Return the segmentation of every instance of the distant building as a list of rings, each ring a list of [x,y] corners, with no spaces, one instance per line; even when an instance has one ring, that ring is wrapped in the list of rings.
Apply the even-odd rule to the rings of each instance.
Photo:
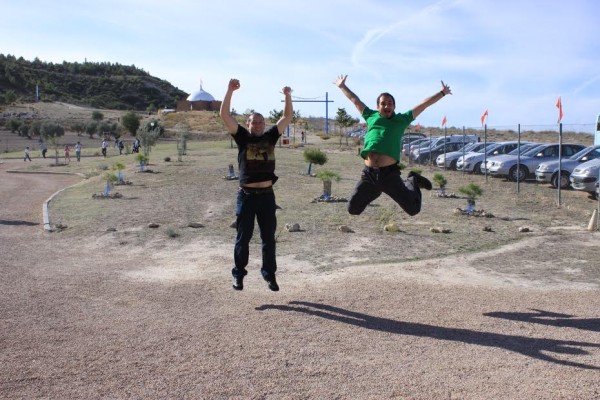
[[[188,99],[178,101],[176,109],[177,112],[194,111],[219,111],[222,101],[216,101],[213,96],[209,93],[203,90],[201,82],[199,90],[192,93],[186,98]]]

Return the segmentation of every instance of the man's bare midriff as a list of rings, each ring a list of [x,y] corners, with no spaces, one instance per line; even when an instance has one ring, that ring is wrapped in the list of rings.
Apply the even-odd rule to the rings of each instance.
[[[271,187],[272,185],[272,181],[270,180],[268,181],[257,182],[251,183],[247,183],[241,186],[251,188],[264,188]]]
[[[399,162],[392,157],[384,154],[373,152],[368,152],[366,158],[364,162],[367,167],[377,168],[381,168],[396,164]]]

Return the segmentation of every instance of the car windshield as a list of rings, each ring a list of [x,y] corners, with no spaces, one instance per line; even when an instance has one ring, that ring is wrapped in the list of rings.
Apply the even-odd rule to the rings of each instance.
[[[523,154],[534,148],[537,148],[543,146],[538,143],[534,143],[536,144],[522,144],[519,149],[519,147],[516,148],[512,151],[507,154],[512,155],[518,155],[520,149],[520,153]]]
[[[576,160],[584,156],[584,155],[588,155],[588,160],[596,159],[596,158],[600,157],[600,149],[594,147],[597,147],[595,146],[591,146],[583,149],[571,156],[569,159],[574,160]]]
[[[524,153],[522,154],[529,157],[533,157],[534,156],[549,146],[548,144],[543,144],[531,148]]]
[[[500,144],[493,142],[488,142],[485,147],[486,148],[482,147],[475,151],[473,152],[480,153],[488,152],[490,151],[498,147],[499,147]]]

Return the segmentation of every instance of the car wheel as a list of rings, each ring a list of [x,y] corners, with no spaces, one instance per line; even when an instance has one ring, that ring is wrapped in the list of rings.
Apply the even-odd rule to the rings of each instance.
[[[567,172],[563,171],[560,175],[560,187],[561,189],[565,189],[569,188],[570,184],[569,178],[570,174]],[[558,188],[558,173],[556,173],[552,176],[551,180],[551,184],[554,188]]]
[[[449,166],[450,171],[451,170],[457,170],[457,160],[452,160]]]
[[[524,182],[529,173],[526,167],[521,165],[518,169],[518,166],[516,165],[509,170],[509,179],[515,182]]]
[[[475,164],[473,168],[473,174],[482,174],[481,168],[482,162],[479,162]]]

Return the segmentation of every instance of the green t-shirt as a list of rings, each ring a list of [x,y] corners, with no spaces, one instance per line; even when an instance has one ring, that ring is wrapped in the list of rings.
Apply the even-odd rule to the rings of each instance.
[[[367,132],[364,138],[364,147],[360,155],[364,160],[368,152],[374,152],[387,155],[399,161],[400,159],[401,143],[405,130],[414,119],[412,110],[401,114],[395,114],[389,119],[381,116],[378,111],[365,107],[361,116],[365,119],[367,126]]]

